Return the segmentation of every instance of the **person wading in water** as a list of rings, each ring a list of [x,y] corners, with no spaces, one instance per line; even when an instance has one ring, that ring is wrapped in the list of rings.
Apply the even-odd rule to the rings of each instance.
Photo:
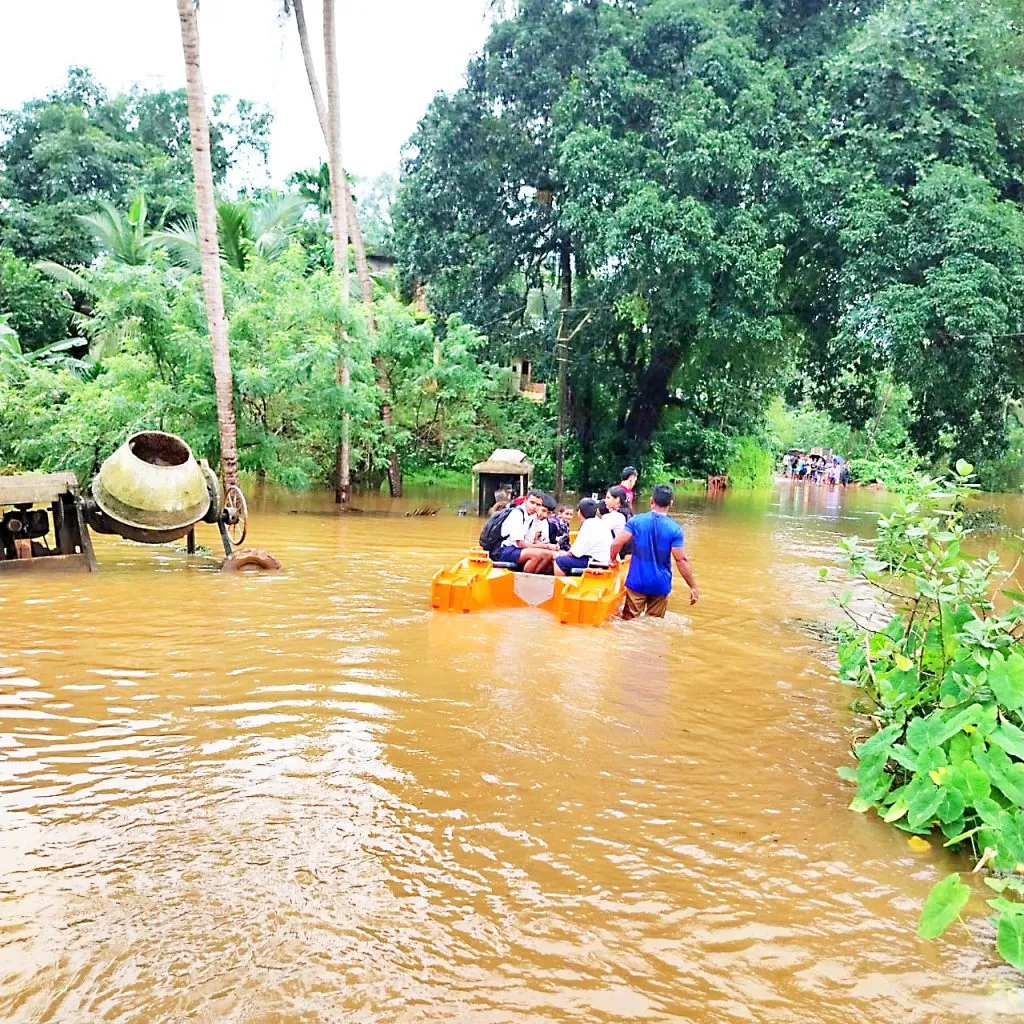
[[[614,560],[629,541],[633,540],[633,550],[626,582],[626,593],[622,616],[626,620],[633,619],[646,611],[647,616],[664,617],[672,584],[672,560],[690,589],[690,605],[697,603],[699,594],[684,547],[684,535],[681,526],[667,515],[673,499],[672,487],[662,484],[654,488],[649,512],[631,517],[612,542],[611,555]]]

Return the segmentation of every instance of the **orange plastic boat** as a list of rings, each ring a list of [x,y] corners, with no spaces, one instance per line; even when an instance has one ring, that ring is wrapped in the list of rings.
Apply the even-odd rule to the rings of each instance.
[[[617,611],[623,600],[626,562],[607,568],[588,568],[579,576],[560,577],[522,573],[495,566],[485,551],[477,548],[453,566],[434,573],[431,586],[431,604],[434,609],[467,613],[493,608],[536,607],[553,613],[561,623],[601,625]]]

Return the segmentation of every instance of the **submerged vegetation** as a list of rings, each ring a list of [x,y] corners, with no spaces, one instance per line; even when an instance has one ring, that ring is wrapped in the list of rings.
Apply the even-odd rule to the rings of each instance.
[[[840,774],[858,787],[851,808],[860,812],[875,811],[883,820],[911,834],[930,838],[968,855],[998,897],[988,901],[996,913],[998,950],[1006,960],[1024,971],[1024,652],[1024,591],[997,587],[1014,574],[1003,569],[997,552],[973,554],[963,516],[973,490],[973,466],[959,462],[952,479],[921,479],[916,491],[879,522],[877,538],[870,545],[851,538],[841,545],[849,573],[862,585],[869,585],[895,614],[874,629],[849,592],[837,600],[853,625],[839,646],[840,676],[860,691],[859,708],[869,713],[877,731],[856,745],[857,767],[840,769]],[[934,939],[957,918],[971,891],[954,873],[936,886],[921,913],[920,935]],[[1003,538],[1018,557],[1024,552],[1022,540]]]

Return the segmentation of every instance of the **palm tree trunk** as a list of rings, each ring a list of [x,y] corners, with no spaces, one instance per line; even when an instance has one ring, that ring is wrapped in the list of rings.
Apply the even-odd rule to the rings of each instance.
[[[212,355],[218,418],[222,475],[227,486],[238,485],[238,460],[232,378],[227,325],[224,307],[209,133],[200,65],[199,35],[194,0],[177,0],[186,73],[189,124],[194,175],[196,209],[200,246],[201,270]]]
[[[317,77],[311,50],[304,12],[303,0],[289,0],[295,12],[296,22],[306,75],[317,115],[326,143],[330,147],[329,118]],[[362,301],[368,308],[372,305],[373,297],[365,246],[355,206],[346,176],[342,170],[342,177],[348,228],[354,250],[356,270]],[[390,381],[382,359],[375,355],[373,360],[377,376],[377,382],[384,398],[380,406],[380,418],[387,428],[393,425],[392,407],[385,397],[390,393]],[[388,479],[392,496],[399,497],[402,492],[400,464],[397,451],[393,447],[389,453]],[[376,319],[371,319],[371,332],[376,333]]]
[[[556,344],[557,378],[557,425],[555,463],[555,497],[561,501],[564,489],[564,455],[568,413],[567,404],[567,381],[568,341],[565,321],[566,315],[572,306],[572,275],[571,252],[568,240],[563,240],[560,253],[560,278],[561,286],[559,323]]]
[[[323,0],[323,24],[326,80],[327,84],[327,134],[332,216],[332,229],[334,264],[334,274],[342,304],[348,303],[348,244],[347,211],[343,196],[347,186],[345,181],[342,156],[340,114],[340,88],[338,74],[334,0]],[[342,434],[337,454],[336,503],[348,504],[351,493],[350,468],[350,414],[346,411],[342,416]],[[348,344],[340,321],[337,327],[340,355],[335,377],[346,393],[350,385],[350,361],[347,353],[341,349]]]

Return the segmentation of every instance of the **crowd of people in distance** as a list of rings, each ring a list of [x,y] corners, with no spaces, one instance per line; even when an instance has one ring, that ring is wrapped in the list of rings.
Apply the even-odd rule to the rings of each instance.
[[[785,477],[812,483],[846,487],[850,482],[851,475],[849,466],[844,459],[838,456],[825,457],[817,454],[806,455],[790,451],[782,459],[782,472]]]
[[[626,582],[626,598],[622,618],[633,618],[644,612],[653,616],[664,616],[672,583],[672,561],[689,586],[691,603],[695,603],[699,594],[683,546],[683,529],[668,514],[674,494],[668,484],[655,486],[650,512],[634,516],[633,507],[638,471],[629,465],[622,470],[620,484],[608,488],[603,499],[584,497],[575,508],[558,502],[537,488],[515,499],[507,491],[497,491],[488,521],[481,532],[480,542],[497,566],[533,574],[575,575],[589,568],[608,567],[616,560],[632,556]],[[581,522],[574,538],[569,531],[577,513]]]

